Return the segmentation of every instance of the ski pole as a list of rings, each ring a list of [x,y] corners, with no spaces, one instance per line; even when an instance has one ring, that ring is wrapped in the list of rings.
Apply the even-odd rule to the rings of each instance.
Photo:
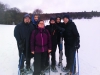
[[[49,54],[49,75],[50,75],[50,52]]]
[[[20,75],[20,68],[22,60],[23,54],[22,52],[19,64],[19,68],[18,75]]]
[[[77,58],[78,70],[78,75],[79,75],[79,59],[78,52],[78,48],[77,50]]]
[[[74,75],[74,67],[76,64],[76,53],[75,51],[75,56],[73,65],[72,70],[72,75]]]

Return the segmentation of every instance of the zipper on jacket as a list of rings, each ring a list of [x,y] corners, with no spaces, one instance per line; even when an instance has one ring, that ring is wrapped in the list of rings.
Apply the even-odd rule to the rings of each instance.
[[[41,32],[42,44],[42,49],[44,53],[43,41],[43,34]]]

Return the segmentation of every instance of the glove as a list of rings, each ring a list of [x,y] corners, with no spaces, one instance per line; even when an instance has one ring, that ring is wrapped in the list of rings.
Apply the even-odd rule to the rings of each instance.
[[[76,47],[74,48],[79,49],[80,48],[80,44],[74,46]]]
[[[61,28],[61,31],[64,32],[66,30],[63,28]]]

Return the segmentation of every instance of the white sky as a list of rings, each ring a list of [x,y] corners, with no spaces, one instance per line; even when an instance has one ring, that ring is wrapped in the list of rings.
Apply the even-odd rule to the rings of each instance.
[[[55,13],[66,12],[70,12],[85,11],[92,11],[92,10],[96,11],[100,11],[100,0],[0,0],[0,2],[2,2],[9,5],[11,7],[15,7],[19,8],[22,12],[27,12],[32,13],[35,9],[39,8],[40,10],[41,8],[44,13]]]

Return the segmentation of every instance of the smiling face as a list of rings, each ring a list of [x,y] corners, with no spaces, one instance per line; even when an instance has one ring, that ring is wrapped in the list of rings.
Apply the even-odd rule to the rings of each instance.
[[[50,24],[55,24],[55,22],[56,21],[52,20],[51,19]]]
[[[60,23],[61,21],[60,17],[59,19],[58,17],[56,20],[57,23]]]
[[[38,21],[39,18],[38,15],[35,15],[34,18],[35,21]]]
[[[41,20],[38,25],[39,28],[44,28],[44,22],[45,21]]]
[[[25,17],[24,19],[24,23],[30,23],[30,18],[29,17]]]
[[[68,23],[69,19],[67,18],[65,18],[63,19],[64,23]]]

